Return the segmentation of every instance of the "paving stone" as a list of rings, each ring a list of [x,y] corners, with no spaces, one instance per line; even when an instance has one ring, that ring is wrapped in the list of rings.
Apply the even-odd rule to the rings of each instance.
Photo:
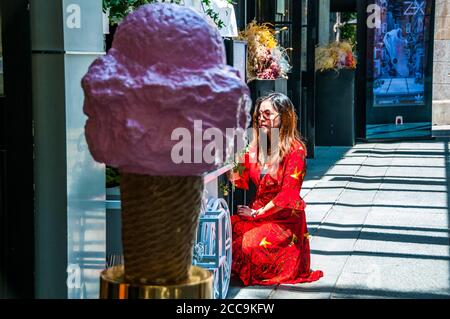
[[[333,203],[338,199],[342,192],[343,192],[344,188],[338,188],[336,189],[326,189],[314,190],[308,193],[304,198],[307,204],[309,205],[325,203]]]
[[[329,299],[331,296],[332,290],[335,285],[338,278],[338,275],[325,274],[321,279],[315,282],[306,284],[286,285],[281,285],[277,287],[277,288],[271,296],[271,299]]]
[[[444,230],[448,230],[449,228],[448,224],[449,220],[448,214],[434,213],[427,212],[425,215],[423,210],[417,209],[413,210],[390,207],[391,208],[372,209],[367,217],[366,222],[367,225],[376,225],[403,228],[414,228],[423,227],[436,228]]]
[[[333,293],[332,298],[347,298],[352,297],[365,298],[450,298],[448,267],[448,261],[427,260],[417,259],[406,261],[401,258],[389,258],[358,256],[351,256],[344,270],[337,283],[335,292]]]
[[[386,176],[388,178],[403,178],[405,177],[413,179],[415,177],[430,180],[437,180],[442,181],[440,180],[446,181],[446,170],[442,167],[422,167],[411,167],[406,170],[402,167],[390,167]]]
[[[422,207],[425,209],[433,207],[440,209],[446,209],[448,202],[448,193],[438,192],[433,193],[423,192],[407,192],[399,190],[395,191],[390,191],[380,190],[373,201],[373,206],[382,205],[392,205],[392,207],[398,206],[402,206],[407,207],[407,206]],[[430,198],[433,198],[432,202],[430,202]]]
[[[448,233],[435,231],[431,230],[426,232],[424,229],[416,230],[410,230],[382,228],[370,228],[370,226],[361,231],[357,242],[354,247],[355,250],[368,252],[367,255],[374,254],[388,257],[397,255],[402,256],[406,259],[430,259],[434,257],[438,260],[448,259],[450,262],[450,242]]]
[[[248,286],[250,287],[245,287],[240,289],[237,293],[232,296],[232,299],[268,299],[273,291],[275,287],[268,287],[270,288],[263,286]]]

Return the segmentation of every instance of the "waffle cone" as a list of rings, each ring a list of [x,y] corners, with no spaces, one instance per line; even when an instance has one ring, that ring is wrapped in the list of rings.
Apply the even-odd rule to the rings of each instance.
[[[203,187],[203,179],[199,176],[182,177],[174,176],[151,176],[125,173],[121,173],[122,232],[122,237],[124,256],[125,278],[128,282],[159,285],[178,284],[189,279],[189,272],[192,262],[192,253],[200,212]]]

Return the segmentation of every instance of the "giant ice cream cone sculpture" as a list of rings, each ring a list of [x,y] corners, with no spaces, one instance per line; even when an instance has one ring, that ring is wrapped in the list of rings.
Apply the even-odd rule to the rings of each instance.
[[[203,130],[214,128],[225,134],[227,128],[246,129],[250,104],[248,88],[232,67],[226,65],[223,42],[217,30],[192,9],[170,4],[152,4],[143,6],[126,17],[117,29],[112,47],[107,54],[94,62],[82,81],[85,97],[84,111],[88,118],[85,129],[89,148],[95,160],[121,170],[122,228],[125,279],[128,283],[154,285],[176,285],[189,281],[192,259],[192,252],[199,215],[203,186],[202,174],[215,168],[219,164],[193,160],[195,152],[202,155],[202,148],[210,141],[203,141],[199,144],[190,140],[184,141],[186,149],[192,149],[191,161],[173,161],[174,146],[182,143],[174,133],[177,129],[194,135],[199,133],[193,121],[201,121]],[[232,142],[225,139],[225,144]]]

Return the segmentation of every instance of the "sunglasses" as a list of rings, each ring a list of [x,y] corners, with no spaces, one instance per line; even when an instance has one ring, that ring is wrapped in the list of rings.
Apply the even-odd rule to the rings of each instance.
[[[264,110],[266,111],[260,111],[258,115],[259,120],[261,117],[265,120],[272,120],[276,119],[279,115],[279,113],[275,114],[272,113],[268,110]]]

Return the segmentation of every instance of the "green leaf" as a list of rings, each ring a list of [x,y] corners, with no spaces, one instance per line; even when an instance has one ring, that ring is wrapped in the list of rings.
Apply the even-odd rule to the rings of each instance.
[[[109,9],[110,11],[110,24],[113,25],[119,24],[128,14],[136,9],[142,5],[157,2],[156,0],[103,0],[102,5],[105,12]],[[205,14],[210,17],[220,30],[224,26],[224,22],[220,19],[218,13],[212,9],[210,0],[201,0],[202,5],[205,9]],[[177,4],[181,4],[181,0],[164,0],[163,2],[173,3]],[[231,0],[226,0],[230,4],[236,4]]]

